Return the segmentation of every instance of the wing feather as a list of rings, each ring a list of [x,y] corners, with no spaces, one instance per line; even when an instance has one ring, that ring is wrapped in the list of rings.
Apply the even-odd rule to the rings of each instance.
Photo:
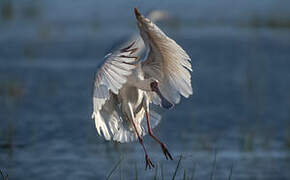
[[[187,97],[192,94],[191,77],[190,71],[192,71],[191,60],[189,56],[175,41],[170,38],[163,32],[153,23],[148,19],[141,15],[137,13],[136,16],[138,23],[140,34],[147,47],[149,47],[149,51],[146,59],[142,62],[142,66],[143,70],[149,77],[153,77],[159,81],[160,89],[161,92],[165,98],[173,103],[179,103],[180,99],[180,94],[185,97]]]
[[[98,70],[95,76],[93,98],[93,110],[92,117],[95,121],[95,125],[98,133],[104,136],[106,140],[110,140],[114,135],[118,128],[118,124],[119,124],[121,120],[117,109],[118,109],[117,95],[119,91],[126,82],[128,77],[136,66],[134,64],[136,61],[137,57],[134,56],[135,49],[130,50],[130,47],[134,44],[131,44],[125,51],[121,49],[117,51],[106,56],[104,61]]]
[[[94,112],[99,111],[108,99],[109,99],[110,95],[110,91],[114,93],[114,94],[118,94],[119,89],[121,88],[123,84],[127,82],[127,77],[131,74],[133,69],[136,67],[134,64],[136,61],[136,56],[135,58],[129,49],[126,51],[119,50],[113,53],[106,56],[104,61],[103,63],[98,70],[95,76],[94,89],[93,101],[94,105]]]

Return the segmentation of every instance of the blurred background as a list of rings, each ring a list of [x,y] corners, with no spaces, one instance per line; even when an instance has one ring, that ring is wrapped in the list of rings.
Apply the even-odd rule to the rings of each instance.
[[[118,163],[110,179],[158,179],[171,179],[177,166],[178,156],[183,156],[175,179],[187,178],[202,179],[290,179],[290,121],[289,117],[290,103],[290,0],[221,0],[217,1],[201,0],[145,0],[88,0],[84,1],[58,0],[0,0],[0,169],[9,174],[10,179],[68,179],[72,180],[85,179],[105,179],[113,168]],[[106,53],[119,42],[137,32],[136,23],[133,11],[135,6],[144,14],[157,9],[168,12],[168,18],[158,22],[159,26],[185,49],[192,59],[193,70],[192,79],[194,94],[188,99],[184,99],[170,111],[164,111],[162,122],[154,131],[166,143],[175,161],[167,161],[158,145],[149,137],[144,137],[147,148],[157,168],[145,171],[144,153],[138,142],[115,145],[98,136],[91,118],[92,106],[92,93],[94,72]]]

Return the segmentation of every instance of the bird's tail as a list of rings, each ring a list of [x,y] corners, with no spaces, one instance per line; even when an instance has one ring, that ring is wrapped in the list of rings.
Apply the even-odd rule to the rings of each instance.
[[[136,132],[132,125],[126,120],[123,120],[118,114],[114,112],[110,114],[101,112],[93,112],[92,118],[95,120],[95,124],[98,134],[105,137],[106,140],[113,140],[121,143],[134,141],[138,139]],[[143,136],[147,134],[148,131],[145,114],[145,110],[141,109],[136,115],[134,120],[139,134]],[[161,115],[160,115],[156,112],[150,109],[149,114],[149,121],[150,119],[151,128],[153,128],[157,126],[161,119]]]

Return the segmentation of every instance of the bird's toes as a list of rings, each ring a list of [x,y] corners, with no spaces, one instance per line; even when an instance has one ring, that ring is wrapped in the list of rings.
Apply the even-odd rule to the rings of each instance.
[[[173,159],[167,148],[164,144],[161,144],[161,147],[164,154],[167,160],[168,160],[169,157],[172,161]]]
[[[148,169],[154,168],[154,165],[150,159],[148,155],[145,155],[146,167],[145,166],[146,171],[148,166],[150,168]]]

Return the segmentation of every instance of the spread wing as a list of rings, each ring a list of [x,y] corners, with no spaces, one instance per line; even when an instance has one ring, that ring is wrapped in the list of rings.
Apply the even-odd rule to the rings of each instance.
[[[99,134],[101,135],[101,130],[106,140],[110,140],[112,133],[116,128],[116,122],[118,122],[120,117],[118,114],[117,105],[118,104],[116,96],[122,87],[126,82],[128,77],[132,72],[132,70],[137,66],[135,65],[137,58],[134,53],[138,48],[131,48],[134,44],[134,42],[125,48],[114,52],[106,56],[104,61],[96,73],[95,78],[94,84],[93,99],[93,110],[92,117],[95,121],[96,127]]]
[[[153,23],[151,21],[140,14],[136,8],[135,10],[136,17],[138,22],[137,22],[140,32],[142,38],[149,50],[147,57],[143,63],[142,61],[142,66],[143,70],[147,76],[155,78],[159,81],[160,90],[163,96],[168,100],[173,103],[179,103],[180,99],[180,94],[186,97],[192,94],[191,77],[190,71],[192,71],[190,60],[190,58],[186,52],[173,40],[164,33]]]

